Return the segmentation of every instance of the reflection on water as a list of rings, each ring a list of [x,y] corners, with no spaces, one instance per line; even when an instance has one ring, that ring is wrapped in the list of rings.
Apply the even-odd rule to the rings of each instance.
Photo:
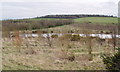
[[[48,33],[44,34],[23,34],[20,36],[24,37],[28,37],[32,36],[33,37],[37,37],[41,36],[46,38],[47,37],[51,37],[53,35],[58,35],[58,37],[59,37],[66,34],[71,34],[69,33],[63,33],[65,34],[59,33]],[[112,38],[114,36],[110,34],[87,34],[89,36],[103,38],[103,39],[106,38]],[[86,37],[86,34],[78,34],[80,35],[78,36],[85,37]],[[117,38],[120,38],[120,35],[116,35]],[[75,33],[72,33],[73,36]]]

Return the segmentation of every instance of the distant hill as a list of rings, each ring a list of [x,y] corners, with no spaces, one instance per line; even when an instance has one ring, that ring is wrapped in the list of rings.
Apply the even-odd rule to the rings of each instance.
[[[36,19],[39,18],[59,18],[72,19],[80,18],[87,17],[115,17],[111,15],[91,15],[85,14],[81,14],[79,15],[48,15],[40,17],[35,17]]]

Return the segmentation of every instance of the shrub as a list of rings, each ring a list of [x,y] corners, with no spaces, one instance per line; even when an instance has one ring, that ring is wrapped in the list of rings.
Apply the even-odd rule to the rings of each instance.
[[[58,35],[56,34],[50,36],[53,38],[58,38]]]
[[[71,40],[72,41],[79,41],[80,40],[80,36],[76,34],[77,35],[72,35]]]
[[[66,34],[61,37],[60,38],[61,40],[65,40],[74,41],[79,41],[80,40],[80,36],[77,34],[71,35],[73,34]]]
[[[106,66],[106,69],[111,70],[120,70],[120,50],[118,50],[118,52],[112,56],[110,56],[102,55],[103,61]]]

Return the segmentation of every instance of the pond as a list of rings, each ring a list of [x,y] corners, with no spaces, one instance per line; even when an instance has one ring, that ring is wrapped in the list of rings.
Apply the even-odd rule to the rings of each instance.
[[[51,37],[53,35],[58,35],[58,37],[59,37],[66,34],[70,34],[74,35],[78,33],[46,33],[44,34],[23,34],[20,36],[24,37],[28,37],[32,36],[33,37],[37,37],[41,36],[46,38],[47,37]],[[103,39],[106,38],[112,38],[114,36],[111,34],[87,34],[89,36],[103,38]],[[78,34],[80,35],[78,36],[85,37],[86,37],[86,34]],[[120,35],[116,35],[116,38],[120,38]]]

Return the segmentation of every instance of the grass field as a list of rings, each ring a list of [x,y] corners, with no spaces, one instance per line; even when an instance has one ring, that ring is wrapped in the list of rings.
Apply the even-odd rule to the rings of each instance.
[[[85,18],[81,18],[73,19],[76,24],[76,22],[79,23],[83,23],[90,22],[92,24],[118,24],[118,18],[110,17],[83,17]],[[60,19],[52,18],[40,18],[36,19],[34,18],[29,20],[58,20]]]
[[[82,23],[87,22],[91,22],[91,24],[99,24],[97,23],[102,24],[114,24],[112,23],[117,24],[118,22],[118,18],[106,17],[84,17],[86,18],[82,18],[74,19],[75,22]]]
[[[33,19],[28,19],[31,20],[60,20],[56,18],[31,18]],[[65,19],[64,18],[64,20],[65,20]]]

